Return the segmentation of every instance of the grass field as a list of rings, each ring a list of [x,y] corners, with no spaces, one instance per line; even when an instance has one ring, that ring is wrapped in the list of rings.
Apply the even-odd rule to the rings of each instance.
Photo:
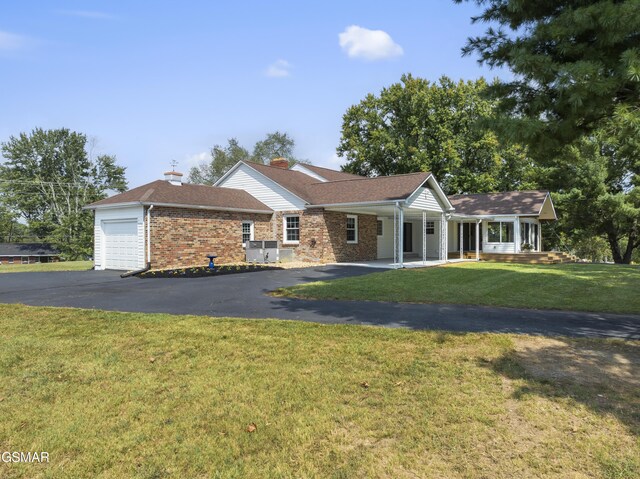
[[[469,262],[429,268],[396,270],[332,281],[307,283],[279,290],[275,294],[286,296],[323,299],[466,304],[543,309],[557,309],[602,312],[640,313],[640,267],[634,266],[579,264],[537,265],[480,262]]]
[[[18,264],[8,265],[6,264],[0,265],[0,273],[31,272],[63,271],[71,271],[88,270],[93,268],[93,261],[62,261],[60,262],[28,264]]]
[[[0,305],[0,451],[48,451],[50,464],[0,464],[0,478],[138,477],[142,478],[371,477],[511,478],[516,477],[635,478],[640,475],[640,343],[558,339],[486,334],[455,334],[350,326],[334,326],[271,320],[246,320],[123,313]]]

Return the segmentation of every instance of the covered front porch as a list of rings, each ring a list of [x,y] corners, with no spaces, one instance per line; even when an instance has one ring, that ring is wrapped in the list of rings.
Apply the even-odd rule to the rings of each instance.
[[[448,255],[447,244],[448,220],[446,215],[437,203],[433,206],[409,206],[405,203],[393,203],[334,208],[326,208],[330,211],[340,211],[352,215],[371,215],[376,217],[376,252],[375,259],[366,261],[340,262],[344,264],[386,269],[395,268],[411,268],[437,265],[445,263]]]

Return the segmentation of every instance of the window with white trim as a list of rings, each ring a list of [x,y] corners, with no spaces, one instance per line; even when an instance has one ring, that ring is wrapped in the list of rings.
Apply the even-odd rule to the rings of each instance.
[[[381,220],[377,220],[377,236],[383,236],[383,221]]]
[[[426,234],[431,235],[435,234],[435,222],[433,221],[427,221],[425,224],[425,232]]]
[[[24,264],[29,264],[29,257],[27,256],[22,256],[21,259],[21,263]]]
[[[358,241],[358,217],[354,215],[347,215],[346,220],[346,228],[347,236],[346,234],[347,243],[352,244],[356,244]]]
[[[284,239],[284,243],[291,243],[295,244],[299,243],[300,237],[300,219],[299,215],[285,215],[283,218],[283,226],[284,230],[283,235]]]
[[[514,241],[514,222],[488,222],[488,243],[510,243]]]
[[[254,221],[242,221],[242,247],[246,247],[247,242],[254,240]]]

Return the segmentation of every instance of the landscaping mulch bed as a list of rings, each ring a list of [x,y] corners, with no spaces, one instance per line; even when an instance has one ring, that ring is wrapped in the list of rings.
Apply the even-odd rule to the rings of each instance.
[[[276,266],[257,264],[251,264],[249,265],[220,265],[212,269],[207,266],[158,270],[150,271],[137,275],[138,278],[148,279],[149,278],[190,278],[220,276],[223,275],[284,269]]]

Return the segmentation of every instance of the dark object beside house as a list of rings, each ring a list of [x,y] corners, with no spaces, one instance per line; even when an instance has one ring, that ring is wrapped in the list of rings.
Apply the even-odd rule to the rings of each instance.
[[[60,252],[51,245],[46,243],[0,243],[0,264],[4,265],[41,263],[56,262],[60,261]]]

